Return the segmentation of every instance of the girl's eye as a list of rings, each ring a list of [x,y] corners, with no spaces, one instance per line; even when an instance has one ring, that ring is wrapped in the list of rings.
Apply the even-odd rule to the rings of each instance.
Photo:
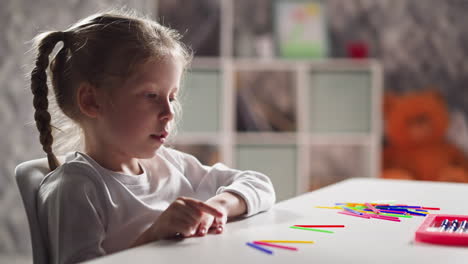
[[[154,99],[157,98],[157,94],[153,93],[147,93],[145,96],[150,99]]]

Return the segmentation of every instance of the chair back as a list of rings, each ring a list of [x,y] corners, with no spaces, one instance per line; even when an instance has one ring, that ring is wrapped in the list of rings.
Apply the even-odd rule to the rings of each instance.
[[[33,264],[44,264],[48,263],[48,252],[45,239],[41,236],[41,231],[38,219],[37,200],[37,195],[41,181],[50,171],[48,165],[47,159],[45,158],[27,161],[20,164],[15,168],[15,177],[21,196],[28,220],[31,238],[33,257]]]

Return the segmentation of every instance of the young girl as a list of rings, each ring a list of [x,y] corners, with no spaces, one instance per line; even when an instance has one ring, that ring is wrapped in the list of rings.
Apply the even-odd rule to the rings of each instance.
[[[48,251],[50,263],[73,263],[93,258],[157,240],[178,237],[204,236],[208,232],[221,234],[228,218],[242,215],[249,216],[268,209],[274,204],[275,194],[269,178],[257,172],[230,169],[219,163],[211,167],[204,166],[193,156],[162,146],[171,132],[171,125],[174,121],[181,76],[190,59],[191,55],[180,41],[180,37],[176,32],[150,20],[119,12],[109,12],[88,17],[64,31],[46,32],[35,38],[38,51],[36,63],[31,76],[31,88],[34,95],[35,119],[40,135],[40,141],[47,156],[51,171],[42,182],[38,194],[38,218]],[[58,108],[81,128],[84,144],[81,152],[68,153],[61,165],[51,149],[53,144],[51,117],[48,111],[48,91],[46,70],[49,66],[49,56],[59,41],[64,44],[50,63],[52,85]]]

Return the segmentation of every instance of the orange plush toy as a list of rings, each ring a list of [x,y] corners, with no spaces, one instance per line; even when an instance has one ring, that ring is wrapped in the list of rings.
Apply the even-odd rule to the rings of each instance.
[[[426,180],[435,181],[468,182],[468,160],[463,153],[457,147],[446,140],[446,135],[449,120],[447,107],[442,97],[436,91],[427,91],[423,92],[414,92],[403,95],[386,94],[384,106],[385,124],[385,130],[387,142],[383,152],[383,178]]]

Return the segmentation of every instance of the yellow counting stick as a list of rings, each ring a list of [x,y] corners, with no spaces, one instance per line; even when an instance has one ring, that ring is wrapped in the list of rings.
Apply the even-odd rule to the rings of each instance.
[[[316,242],[312,241],[302,241],[286,240],[258,240],[259,242],[274,243],[303,243],[312,244]]]
[[[342,209],[342,207],[338,206],[328,207],[330,206],[315,206],[315,208],[319,208],[330,209]]]

